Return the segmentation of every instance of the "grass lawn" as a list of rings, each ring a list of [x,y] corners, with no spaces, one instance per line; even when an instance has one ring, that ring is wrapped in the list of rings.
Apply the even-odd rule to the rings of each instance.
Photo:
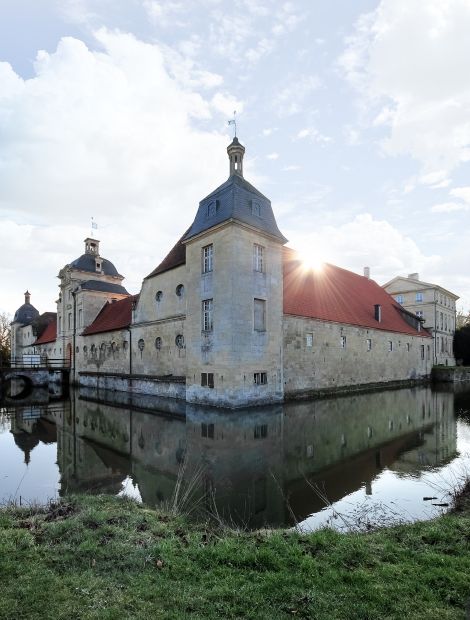
[[[14,620],[51,618],[56,619],[250,618],[258,619],[309,618],[352,620],[392,618],[435,619],[465,618],[465,607],[470,604],[470,510],[461,502],[459,511],[428,522],[395,527],[366,534],[341,534],[326,530],[307,535],[281,531],[253,533],[238,533],[208,525],[194,524],[184,519],[148,509],[128,500],[104,496],[79,497],[60,501],[42,509],[0,509],[0,618]]]

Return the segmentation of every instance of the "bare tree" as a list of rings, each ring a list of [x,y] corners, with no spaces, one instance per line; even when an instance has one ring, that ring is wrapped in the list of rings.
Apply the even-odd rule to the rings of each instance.
[[[456,329],[459,329],[466,326],[470,325],[470,311],[466,313],[465,313],[463,309],[459,309],[456,314]]]
[[[8,364],[10,357],[10,335],[11,331],[10,324],[12,320],[11,316],[5,312],[0,312],[0,365]]]

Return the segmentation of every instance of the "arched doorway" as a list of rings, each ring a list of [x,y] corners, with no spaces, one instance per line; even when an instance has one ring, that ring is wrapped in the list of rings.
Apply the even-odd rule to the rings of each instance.
[[[72,347],[70,343],[68,343],[66,349],[66,360],[67,365],[71,366],[72,364]]]

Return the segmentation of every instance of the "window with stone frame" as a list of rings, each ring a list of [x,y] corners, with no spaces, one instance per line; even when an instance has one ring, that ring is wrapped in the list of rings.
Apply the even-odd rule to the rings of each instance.
[[[202,247],[202,273],[209,273],[213,271],[213,244],[209,244],[209,245]]]
[[[254,271],[263,273],[265,270],[265,248],[258,244],[253,244],[253,267]]]
[[[254,331],[266,331],[266,301],[264,300],[254,298]]]
[[[209,332],[213,330],[213,299],[202,300],[202,330],[205,332]]]

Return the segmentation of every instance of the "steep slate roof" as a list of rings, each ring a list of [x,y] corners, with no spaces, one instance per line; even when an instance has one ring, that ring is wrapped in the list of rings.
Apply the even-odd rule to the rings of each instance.
[[[201,201],[194,222],[183,239],[186,240],[225,221],[234,220],[245,223],[279,239],[283,242],[287,241],[277,226],[270,200],[262,194],[239,174],[235,173],[230,176],[228,180]],[[253,203],[259,204],[260,216],[254,214]],[[212,211],[209,207],[214,202]]]
[[[81,290],[89,290],[121,294],[128,294],[128,291],[121,285],[102,281],[94,280],[87,280],[89,281],[82,282],[80,286]]]
[[[189,228],[177,242],[159,265],[147,276],[143,279],[147,279],[174,268],[181,265],[185,264],[186,260],[186,248],[182,241],[189,230]]]
[[[33,344],[36,345],[49,343],[51,342],[55,342],[56,338],[57,330],[57,320],[55,316],[54,319],[47,325],[45,329],[42,333],[36,340]]]
[[[296,252],[288,248],[284,248],[283,264],[284,276],[283,280],[284,314],[317,319],[400,333],[430,337],[429,333],[423,328],[419,331],[410,325],[403,316],[404,310],[385,290],[374,281],[333,265],[325,264],[321,271],[306,269],[298,258]],[[377,303],[381,305],[381,323],[374,319],[374,307]]]
[[[134,302],[138,300],[138,295],[134,295],[112,303],[107,302],[101,310],[95,319],[82,333],[82,335],[88,335],[127,328],[131,324],[132,316],[132,309]]]
[[[75,269],[96,273],[96,266],[95,259],[99,259],[101,263],[101,272],[106,275],[115,276],[119,276],[118,272],[113,263],[108,260],[101,257],[96,256],[92,254],[85,253],[78,258],[73,261],[69,266]]]
[[[23,325],[28,325],[32,323],[39,315],[39,311],[30,303],[25,303],[17,309],[14,316],[13,323],[17,322]]]

